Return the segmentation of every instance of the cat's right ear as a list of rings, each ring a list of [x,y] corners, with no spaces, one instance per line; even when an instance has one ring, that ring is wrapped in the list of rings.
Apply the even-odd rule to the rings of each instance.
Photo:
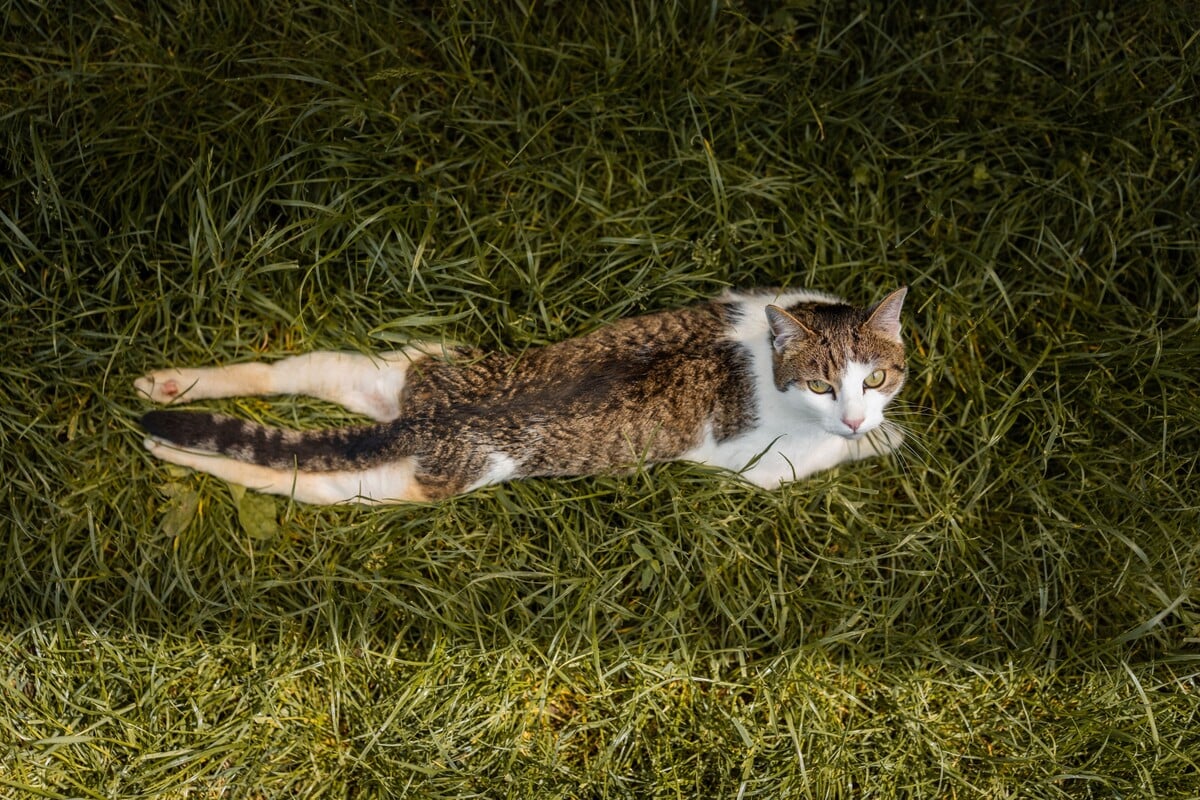
[[[891,293],[869,310],[869,317],[864,327],[870,328],[899,343],[901,327],[900,314],[908,288],[903,286]]]
[[[780,352],[791,342],[795,340],[802,340],[807,337],[813,335],[812,331],[787,311],[777,305],[766,305],[766,313],[773,339],[773,345],[776,352]]]

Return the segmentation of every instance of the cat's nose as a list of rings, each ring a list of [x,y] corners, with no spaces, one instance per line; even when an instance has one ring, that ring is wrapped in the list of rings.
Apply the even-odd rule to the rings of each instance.
[[[859,427],[863,424],[865,418],[861,417],[855,418],[843,417],[842,421],[846,426],[850,428],[852,432],[857,432]]]

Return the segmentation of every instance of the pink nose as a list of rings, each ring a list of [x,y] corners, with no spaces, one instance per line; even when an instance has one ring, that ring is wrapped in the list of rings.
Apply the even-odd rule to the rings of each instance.
[[[863,424],[865,418],[843,418],[842,422],[854,432],[857,432],[858,428]]]

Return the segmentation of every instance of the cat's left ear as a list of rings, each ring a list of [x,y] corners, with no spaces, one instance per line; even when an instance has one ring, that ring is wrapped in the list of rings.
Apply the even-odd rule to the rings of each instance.
[[[903,304],[907,291],[907,287],[901,287],[887,296],[869,310],[869,316],[863,327],[873,330],[895,341],[900,341],[900,316]]]
[[[797,339],[801,340],[815,334],[794,316],[782,308],[773,304],[766,306],[766,313],[770,326],[775,351],[780,352],[792,341]]]

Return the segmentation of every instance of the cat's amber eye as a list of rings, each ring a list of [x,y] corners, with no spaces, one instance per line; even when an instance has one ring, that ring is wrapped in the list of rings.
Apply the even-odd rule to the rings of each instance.
[[[886,378],[886,371],[877,369],[868,375],[864,380],[863,384],[865,388],[872,389],[880,387],[884,382]]]
[[[811,380],[807,382],[808,388],[815,393],[820,394],[828,394],[833,391],[833,387],[827,382],[819,380]]]

